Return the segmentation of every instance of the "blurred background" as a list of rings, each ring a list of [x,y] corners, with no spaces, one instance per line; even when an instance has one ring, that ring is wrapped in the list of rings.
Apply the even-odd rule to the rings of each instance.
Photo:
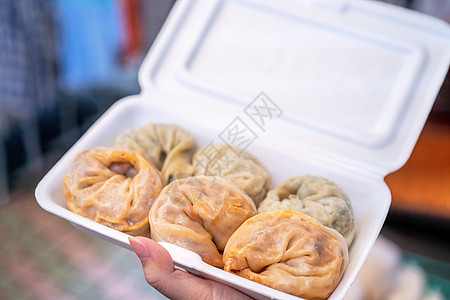
[[[140,93],[136,74],[141,62],[155,38],[175,1],[165,0],[0,0],[0,299],[165,299],[145,282],[138,260],[132,253],[76,230],[67,222],[42,210],[35,201],[34,188],[40,179],[92,124],[95,120],[115,102],[125,96]],[[423,131],[409,161],[404,167],[386,178],[393,195],[392,205],[380,237],[360,275],[348,295],[348,299],[450,299],[450,78],[447,76]],[[450,22],[450,0],[400,0],[387,2],[423,12]]]

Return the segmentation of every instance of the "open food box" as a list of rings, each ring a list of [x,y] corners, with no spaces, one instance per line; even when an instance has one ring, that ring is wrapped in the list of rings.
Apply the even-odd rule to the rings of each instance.
[[[403,166],[410,155],[448,70],[450,58],[450,26],[443,21],[405,9],[378,2],[358,0],[186,0],[177,2],[139,71],[140,94],[124,98],[113,105],[56,164],[36,187],[36,198],[42,208],[69,221],[79,229],[129,249],[128,235],[92,221],[70,211],[65,201],[63,181],[76,156],[84,150],[99,146],[112,146],[117,135],[124,131],[153,123],[177,124],[193,134],[199,148],[214,142],[223,142],[240,146],[258,158],[273,176],[273,189],[290,176],[307,174],[325,177],[336,183],[350,197],[356,220],[356,235],[349,251],[349,263],[341,281],[329,299],[342,299],[353,282],[381,229],[390,205],[391,195],[383,177]],[[299,299],[293,296],[224,271],[204,263],[197,254],[167,243],[160,243],[169,251],[178,267],[193,273],[225,283],[256,298]]]

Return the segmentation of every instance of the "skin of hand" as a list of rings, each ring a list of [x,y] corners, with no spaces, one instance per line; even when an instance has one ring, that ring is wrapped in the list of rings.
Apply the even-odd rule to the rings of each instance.
[[[146,281],[161,293],[167,297],[174,300],[183,299],[196,299],[200,300],[205,299],[223,300],[234,299],[253,299],[246,295],[230,287],[211,280],[200,278],[186,272],[174,268],[173,260],[167,250],[156,242],[148,238],[142,237],[130,237],[129,240],[131,246],[141,262],[143,269]]]

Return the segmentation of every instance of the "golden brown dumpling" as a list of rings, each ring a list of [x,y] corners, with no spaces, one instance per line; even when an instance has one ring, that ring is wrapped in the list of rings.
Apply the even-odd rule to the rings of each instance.
[[[264,198],[267,192],[271,188],[272,180],[271,175],[258,159],[246,151],[230,145],[222,144],[211,144],[199,150],[193,156],[192,163],[195,169],[195,175],[219,176],[228,180],[248,194],[253,200],[257,207]]]
[[[122,151],[105,148],[94,148],[83,152],[76,157],[72,166],[64,179],[65,195],[69,209],[78,214],[120,231],[132,233],[140,228],[139,235],[148,231],[148,215],[150,207],[164,186],[160,172],[139,152]]]
[[[354,216],[350,200],[342,190],[335,184],[329,180],[321,177],[306,175],[293,177],[288,179],[275,189],[268,192],[267,196],[257,209],[259,213],[277,210],[290,210],[302,212],[314,218],[324,225],[333,228],[343,235],[349,247],[355,235],[355,223]]]
[[[335,230],[324,226],[314,219],[304,214],[297,212],[284,210],[258,214],[244,222],[230,238],[223,253],[223,261],[225,270],[254,281],[293,295],[309,299],[320,299],[329,297],[340,281],[348,262],[348,250],[344,238]]]
[[[206,262],[214,266],[222,267],[222,252],[231,234],[247,219],[256,214],[256,208],[252,200],[240,190],[222,178],[209,176],[198,176],[174,181],[163,189],[150,210],[150,227],[152,240],[169,242],[195,252]]]
[[[196,148],[196,144],[193,136],[188,132],[177,125],[167,124],[157,124],[149,123],[146,126],[124,132],[116,138],[114,147],[132,150],[140,149],[145,155],[162,173],[164,179],[169,182],[177,178],[185,178],[191,176],[194,170],[190,162]]]

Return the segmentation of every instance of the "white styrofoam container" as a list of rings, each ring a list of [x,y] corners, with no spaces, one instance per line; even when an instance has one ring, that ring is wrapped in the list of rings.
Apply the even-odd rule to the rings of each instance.
[[[42,208],[67,220],[79,229],[129,249],[128,235],[91,221],[68,210],[64,195],[63,180],[76,155],[86,149],[98,146],[111,146],[118,133],[150,123],[176,123],[195,135],[199,148],[213,141],[222,142],[232,128],[245,129],[250,138],[247,150],[259,158],[272,174],[274,187],[290,176],[308,174],[326,177],[338,184],[351,199],[356,218],[357,233],[349,252],[349,264],[343,277],[330,299],[342,299],[358,273],[383,224],[389,208],[391,196],[383,177],[402,166],[409,157],[447,72],[450,59],[450,26],[443,21],[408,10],[379,2],[356,0],[186,0],[177,2],[139,71],[141,94],[124,98],[113,105],[83,136],[44,177],[36,188],[36,199]],[[177,267],[230,285],[256,298],[299,299],[203,263],[197,254],[167,243],[161,243],[171,254]],[[266,115],[259,118],[252,114],[263,97],[271,106],[271,111],[260,108]]]

